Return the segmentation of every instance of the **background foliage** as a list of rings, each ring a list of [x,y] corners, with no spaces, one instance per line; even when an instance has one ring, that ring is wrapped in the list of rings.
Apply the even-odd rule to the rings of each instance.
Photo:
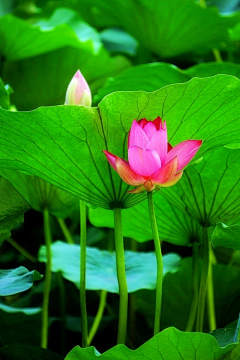
[[[240,104],[240,6],[237,0],[184,1],[132,0],[34,0],[11,0],[0,2],[0,261],[0,335],[2,342],[0,354],[4,359],[64,359],[68,360],[93,359],[101,353],[100,358],[137,359],[142,358],[177,359],[239,359],[239,346],[236,335],[240,298],[240,241],[239,234],[240,128],[239,124]],[[169,141],[173,146],[182,141],[190,139],[203,139],[203,145],[177,185],[172,188],[160,190],[154,194],[156,213],[164,257],[163,307],[162,332],[152,339],[155,279],[155,260],[145,194],[131,195],[126,192],[129,188],[108,165],[101,150],[108,150],[127,159],[127,136],[133,120],[145,117],[151,121],[159,115],[167,122]],[[203,230],[206,226],[214,248],[215,262],[212,266],[217,328],[225,328],[211,333],[206,312],[204,322],[204,333],[184,333],[187,324],[192,298],[192,245],[198,243],[200,256]],[[96,315],[100,300],[106,291],[106,304],[101,323],[93,342],[94,347],[83,349],[79,347],[81,335],[79,301],[79,198],[88,204],[87,306],[90,328]],[[127,275],[130,295],[128,339],[127,346],[116,346],[118,302],[113,233],[113,214],[111,209],[117,205],[123,208],[123,233],[125,238]],[[40,349],[41,308],[44,282],[45,256],[42,213],[46,207],[50,211],[51,219],[53,264],[49,315],[49,350]],[[91,88],[94,108],[64,106],[66,88],[77,69],[81,70]]]

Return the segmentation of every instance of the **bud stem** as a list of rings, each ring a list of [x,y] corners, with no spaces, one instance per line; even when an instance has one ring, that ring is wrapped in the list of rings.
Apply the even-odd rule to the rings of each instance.
[[[87,347],[88,345],[88,321],[87,317],[86,298],[86,248],[87,236],[86,219],[87,221],[86,212],[86,206],[84,202],[80,200],[80,304],[81,316],[82,338],[82,347]]]

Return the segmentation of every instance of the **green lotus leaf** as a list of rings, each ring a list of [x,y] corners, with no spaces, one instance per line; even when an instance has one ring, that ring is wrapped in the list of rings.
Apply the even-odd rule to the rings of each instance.
[[[72,106],[42,107],[31,112],[10,112],[0,109],[0,124],[1,128],[0,151],[0,167],[21,170],[39,177],[77,196],[92,206],[110,209],[116,207],[128,208],[145,199],[145,194],[134,195],[126,192],[129,188],[109,165],[101,150],[107,150],[123,158],[127,158],[127,138],[133,119],[140,119],[144,117],[151,120],[160,115],[167,123],[169,141],[173,146],[184,140],[191,139],[202,139],[203,143],[194,160],[196,160],[214,148],[227,144],[240,142],[240,127],[238,119],[238,112],[240,108],[240,83],[237,78],[225,75],[219,75],[211,78],[201,79],[193,79],[187,83],[170,85],[152,93],[141,92],[117,92],[107,96],[103,99],[98,108],[92,108]]]
[[[154,201],[155,213],[160,237],[162,241],[166,241],[177,245],[190,246],[194,240],[200,243],[202,240],[202,228],[199,223],[193,220],[193,219],[170,203],[161,195],[161,191],[158,191],[154,196]],[[132,238],[139,242],[144,242],[153,238],[151,226],[148,211],[148,203],[146,199],[144,201],[131,208],[122,210],[122,219],[123,235],[126,237]],[[112,211],[96,208],[98,209],[89,209],[89,220],[94,226],[101,227],[107,227],[114,228],[114,220]]]
[[[107,0],[99,0],[97,3],[93,0],[83,0],[79,11],[91,24],[95,24],[102,27],[117,26],[122,28],[137,39],[143,46],[162,58],[171,57],[191,52],[200,53],[205,53],[213,48],[224,48],[229,39],[228,30],[238,23],[239,19],[238,14],[230,16],[221,16],[215,7],[203,8],[197,3],[191,0],[187,0],[183,1],[179,0],[166,1],[150,0],[138,0],[140,1],[129,0],[127,3],[123,0],[117,0],[111,3]]]
[[[30,272],[25,268],[26,267],[21,266],[17,268],[9,270],[0,270],[0,296],[7,296],[19,293],[27,290],[32,287],[34,281],[42,279],[42,275],[35,270]]]
[[[9,87],[10,86],[4,85],[4,84],[0,77],[0,106],[6,109],[9,109],[10,105],[10,96],[9,98],[10,92],[11,91]]]
[[[184,359],[189,360],[205,359],[212,360],[221,360],[224,355],[230,352],[236,347],[236,344],[232,344],[222,348],[218,344],[214,337],[208,334],[200,333],[192,333],[182,332],[172,327],[164,330],[160,333],[135,350],[131,350],[123,345],[118,345],[100,355],[94,347],[85,348],[75,347],[65,358],[65,360],[78,360],[82,359],[89,360],[95,359],[106,360],[114,359],[125,360],[146,360],[150,359],[169,360],[180,360]]]
[[[2,177],[0,177],[0,245],[6,239],[11,236],[11,230],[18,225],[24,221],[23,215],[25,211],[26,211],[31,207],[26,201],[14,188],[11,183]]]
[[[104,290],[117,294],[119,290],[117,276],[115,252],[108,251],[90,247],[87,247],[86,270],[86,289],[91,290]],[[141,252],[125,251],[126,276],[128,285],[128,292],[133,292],[142,289],[156,289],[156,275],[157,271],[156,256],[154,252],[145,253]],[[79,271],[80,265],[80,246],[76,245],[70,245],[64,242],[58,241],[52,244],[52,271],[57,272],[61,271],[63,277],[72,282],[79,288],[80,282],[80,275]],[[176,254],[172,254],[163,255],[163,271],[164,275],[169,272],[176,272],[180,264],[180,257]],[[39,252],[39,261],[46,262],[46,247],[42,246]]]
[[[7,169],[0,169],[0,174],[6,179],[11,182],[14,187],[24,198],[31,206],[34,210],[42,212],[43,210],[47,208],[51,214],[55,216],[60,218],[64,218],[72,214],[74,210],[78,211],[79,204],[79,200],[68,192],[64,191],[53,185],[35,176],[27,175],[21,172]]]
[[[8,14],[0,18],[0,53],[9,61],[24,59],[52,51],[63,47],[70,46],[88,49],[94,49],[94,43],[90,38],[86,41],[80,41],[79,38],[73,29],[68,24],[61,24],[52,28],[49,30],[42,30],[40,26],[35,26],[21,19],[10,14]]]
[[[230,149],[223,147],[215,150],[206,156],[198,163],[193,166],[188,167],[183,176],[180,182],[166,191],[162,188],[162,193],[164,197],[181,210],[187,212],[190,216],[198,221],[203,226],[213,226],[218,222],[233,222],[240,217],[240,200],[239,196],[240,188],[240,149]]]
[[[213,232],[211,240],[212,242],[213,247],[223,246],[229,248],[236,250],[240,250],[240,225],[236,224],[231,226],[227,226],[226,224],[222,223],[218,223],[215,228]]]

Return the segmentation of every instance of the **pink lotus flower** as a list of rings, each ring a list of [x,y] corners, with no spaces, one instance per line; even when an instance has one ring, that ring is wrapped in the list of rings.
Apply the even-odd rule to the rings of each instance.
[[[112,167],[116,170],[123,181],[130,185],[137,186],[137,188],[128,192],[133,193],[139,193],[145,191],[149,192],[160,187],[170,187],[177,183],[180,179],[183,173],[183,169],[192,159],[202,144],[202,140],[189,140],[182,142],[174,147],[169,144],[167,140],[167,131],[166,122],[159,117],[152,121],[147,121],[145,118],[138,121],[134,120],[129,134],[128,143],[128,162],[113,154],[107,151],[103,151]]]
[[[73,77],[69,84],[67,89],[65,101],[65,105],[80,105],[91,106],[92,100],[91,92],[87,82],[81,73],[79,69]]]

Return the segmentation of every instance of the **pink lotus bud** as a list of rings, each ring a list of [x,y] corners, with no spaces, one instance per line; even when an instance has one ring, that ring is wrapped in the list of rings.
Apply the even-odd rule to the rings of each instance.
[[[66,94],[65,103],[67,105],[78,105],[91,106],[92,100],[91,92],[87,82],[81,73],[79,69],[70,82],[68,86]]]
[[[137,193],[145,191],[149,192],[160,187],[170,187],[177,183],[180,179],[183,173],[183,169],[192,159],[202,144],[202,140],[186,140],[173,147],[168,143],[166,122],[159,117],[152,121],[147,121],[145,118],[138,121],[134,120],[129,134],[128,143],[128,162],[107,151],[103,151],[106,156],[109,163],[124,181],[129,185],[138,186],[133,190],[128,192],[132,193]]]

